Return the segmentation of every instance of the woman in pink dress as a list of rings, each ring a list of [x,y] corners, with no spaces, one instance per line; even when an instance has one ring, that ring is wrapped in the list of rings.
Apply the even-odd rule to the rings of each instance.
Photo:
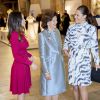
[[[17,94],[18,100],[24,100],[24,95],[27,93],[29,93],[29,90],[31,86],[31,81],[30,68],[30,64],[33,68],[34,67],[33,58],[31,54],[27,52],[27,49],[29,45],[26,39],[25,40],[24,31],[25,21],[23,15],[19,12],[12,12],[9,16],[8,22],[8,26],[9,30],[8,38],[10,42],[13,56],[14,60],[11,71],[11,77],[10,86],[10,90],[12,93],[13,94]]]

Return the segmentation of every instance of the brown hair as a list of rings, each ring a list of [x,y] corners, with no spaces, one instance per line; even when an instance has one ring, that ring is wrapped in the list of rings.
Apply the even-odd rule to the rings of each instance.
[[[57,14],[55,11],[54,11],[50,9],[47,9],[43,12],[41,20],[42,24],[41,23],[42,28],[47,29],[47,23],[52,20],[53,17],[58,15]]]
[[[20,41],[21,37],[21,33],[25,32],[24,31],[24,28],[22,26],[22,13],[20,12],[11,12],[8,19],[8,30],[9,28],[8,40],[10,40],[10,37],[13,31],[14,31],[18,32],[19,38]]]
[[[78,10],[84,15],[86,15],[86,21],[90,24],[95,25],[95,21],[94,23],[95,20],[87,6],[83,5],[80,6],[76,9]]]

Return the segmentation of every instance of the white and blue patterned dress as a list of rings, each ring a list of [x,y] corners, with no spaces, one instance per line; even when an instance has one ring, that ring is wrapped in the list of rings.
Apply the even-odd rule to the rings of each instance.
[[[92,25],[91,25],[86,22],[82,24],[75,24],[70,26],[66,35],[64,43],[64,49],[69,50],[70,58],[69,56],[68,67],[68,74],[69,84],[74,85],[74,86],[77,85],[83,86],[87,86],[91,84],[91,55],[91,53],[94,59],[95,64],[98,65],[99,65],[99,52],[97,36],[96,28]]]

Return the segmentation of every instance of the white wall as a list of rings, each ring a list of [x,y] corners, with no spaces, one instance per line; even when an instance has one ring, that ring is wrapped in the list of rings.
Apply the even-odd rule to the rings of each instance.
[[[65,0],[65,8],[69,14],[70,15],[74,14],[78,6],[80,6],[82,4],[82,0]]]

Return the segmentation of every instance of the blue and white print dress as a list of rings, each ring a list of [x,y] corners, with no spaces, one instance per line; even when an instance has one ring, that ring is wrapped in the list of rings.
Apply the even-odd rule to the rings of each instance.
[[[91,84],[91,58],[93,56],[95,64],[98,65],[99,65],[99,52],[98,43],[97,34],[95,26],[91,25],[86,22],[82,24],[74,24],[70,26],[67,32],[64,43],[64,49],[69,50],[69,55],[70,55],[68,63],[68,74],[69,84],[73,85],[76,86],[74,85],[83,86],[87,86]],[[91,55],[92,53],[92,56]]]

